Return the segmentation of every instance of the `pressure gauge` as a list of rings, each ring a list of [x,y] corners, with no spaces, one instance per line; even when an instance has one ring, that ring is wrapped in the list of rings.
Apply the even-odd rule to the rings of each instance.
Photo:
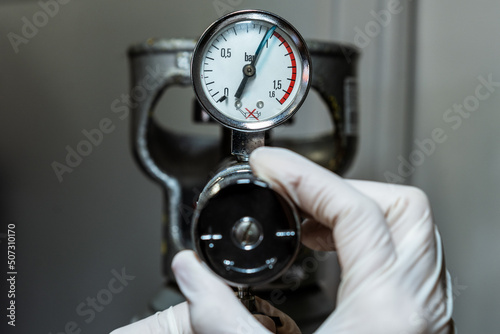
[[[192,59],[191,76],[196,95],[203,108],[216,120],[232,130],[231,148],[238,161],[227,165],[214,176],[201,193],[192,220],[192,238],[195,251],[209,268],[228,283],[239,288],[261,285],[276,279],[286,271],[294,261],[300,245],[300,221],[295,207],[253,174],[248,162],[250,153],[265,142],[265,131],[286,121],[297,111],[307,94],[310,84],[310,57],[304,41],[297,31],[287,22],[274,14],[258,10],[246,10],[228,14],[211,25],[202,35],[195,48]]]
[[[299,108],[306,96],[310,85],[310,58],[305,42],[296,29],[283,19],[274,14],[258,10],[245,10],[232,13],[221,18],[210,26],[199,39],[192,58],[191,75],[196,95],[202,106],[212,117],[229,128],[245,132],[257,132],[269,129],[288,120]]]

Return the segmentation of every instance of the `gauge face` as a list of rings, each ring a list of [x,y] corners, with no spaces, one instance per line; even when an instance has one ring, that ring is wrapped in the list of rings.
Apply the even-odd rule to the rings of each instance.
[[[230,128],[247,131],[258,131],[267,129],[282,123],[292,116],[306,96],[309,86],[309,55],[302,39],[295,29],[286,22],[272,14],[260,11],[243,11],[231,14],[214,23],[202,36],[194,52],[192,67],[192,78],[196,94],[203,107],[217,120]]]

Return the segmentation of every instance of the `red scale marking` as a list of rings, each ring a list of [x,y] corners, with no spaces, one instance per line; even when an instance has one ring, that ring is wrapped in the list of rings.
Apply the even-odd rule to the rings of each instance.
[[[283,104],[287,99],[290,95],[294,87],[296,78],[296,60],[293,51],[290,46],[284,39],[283,37],[276,32],[272,33],[285,47],[289,54],[290,60],[291,60],[292,72],[290,83],[288,88],[287,88],[285,93],[281,99],[279,100],[280,104]]]

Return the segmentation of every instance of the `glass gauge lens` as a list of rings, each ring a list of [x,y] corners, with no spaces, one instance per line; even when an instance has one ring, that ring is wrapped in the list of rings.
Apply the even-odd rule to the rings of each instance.
[[[309,87],[309,55],[303,39],[290,24],[273,14],[261,11],[243,11],[230,14],[214,23],[201,37],[194,52],[192,63],[192,78],[196,94],[204,109],[222,124],[234,129],[246,131],[258,131],[267,129],[282,123],[292,116],[304,100]]]

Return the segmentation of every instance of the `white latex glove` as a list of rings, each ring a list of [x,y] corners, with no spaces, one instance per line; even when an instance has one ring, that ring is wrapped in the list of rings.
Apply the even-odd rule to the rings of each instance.
[[[311,248],[321,250],[336,250],[341,268],[341,283],[338,291],[336,309],[320,327],[316,333],[355,333],[436,334],[453,333],[453,322],[451,318],[453,303],[450,277],[446,270],[440,236],[433,222],[428,199],[421,190],[411,187],[372,182],[345,180],[298,155],[283,149],[273,148],[259,148],[252,154],[250,162],[255,174],[267,182],[277,191],[291,199],[309,219],[302,225],[302,243]]]

